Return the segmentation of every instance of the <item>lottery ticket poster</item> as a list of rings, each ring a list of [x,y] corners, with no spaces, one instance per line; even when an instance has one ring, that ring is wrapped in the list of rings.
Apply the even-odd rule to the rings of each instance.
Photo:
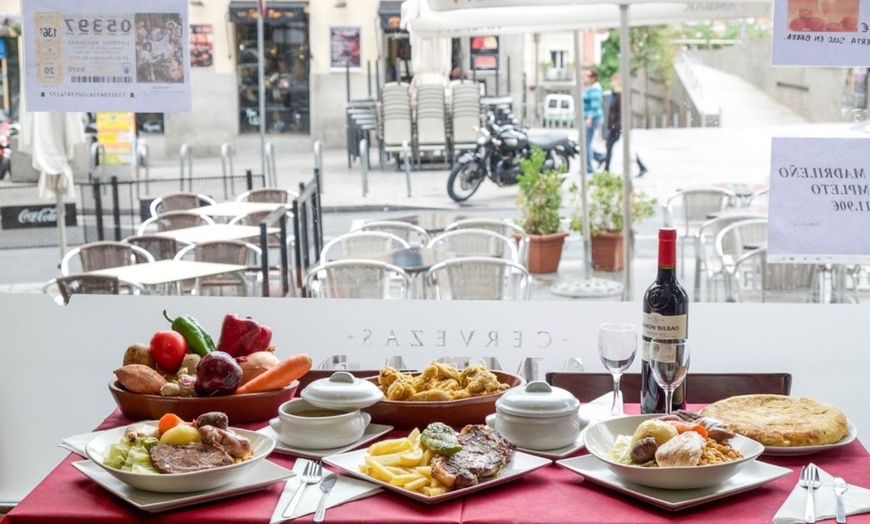
[[[774,137],[772,143],[768,223],[768,260],[773,262],[852,263],[868,264],[870,260],[870,189],[868,178],[870,174],[870,151],[864,138],[816,138]]]
[[[870,0],[775,0],[772,51],[772,65],[793,66],[861,67],[867,66],[867,57],[870,50]]]
[[[26,111],[137,112],[185,112],[191,110],[189,32],[187,0],[90,0],[86,2],[71,2],[67,0],[28,0],[23,3],[23,34],[25,41]]]

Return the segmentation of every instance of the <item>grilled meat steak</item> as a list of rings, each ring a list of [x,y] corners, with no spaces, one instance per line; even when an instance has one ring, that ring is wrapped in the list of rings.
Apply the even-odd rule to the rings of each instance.
[[[479,483],[481,479],[494,475],[511,460],[515,446],[507,441],[499,434],[485,425],[467,425],[461,431],[458,437],[459,443],[463,446],[460,451],[451,456],[439,455],[433,458],[431,464],[432,476],[447,486],[461,488],[475,485]]]
[[[150,450],[151,461],[156,469],[162,473],[183,473],[210,469],[233,464],[235,460],[227,453],[214,447],[197,443],[192,443],[184,446],[175,446],[163,444],[156,444]]]

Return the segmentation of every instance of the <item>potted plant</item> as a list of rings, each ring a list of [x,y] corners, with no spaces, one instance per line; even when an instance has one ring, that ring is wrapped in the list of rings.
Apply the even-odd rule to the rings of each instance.
[[[623,269],[623,230],[624,224],[623,201],[623,177],[610,172],[601,172],[592,174],[589,181],[588,206],[593,269],[604,271],[618,271]],[[634,190],[632,194],[631,210],[633,219],[639,220],[653,216],[655,212],[656,199],[648,195],[643,190]],[[571,218],[570,229],[576,231],[583,231],[582,203],[578,186],[574,184],[570,189],[573,196],[574,210]]]
[[[553,170],[543,168],[548,154],[539,147],[533,146],[530,156],[519,160],[521,172],[518,176],[519,192],[517,200],[524,216],[519,224],[529,236],[530,240],[528,269],[532,273],[549,273],[557,271],[564,243],[567,233],[561,230],[561,213],[562,199],[560,174]]]

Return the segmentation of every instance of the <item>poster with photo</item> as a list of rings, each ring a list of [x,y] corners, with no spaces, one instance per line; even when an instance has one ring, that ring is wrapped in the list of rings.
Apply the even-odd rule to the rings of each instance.
[[[360,50],[361,30],[361,26],[330,26],[330,65],[333,70],[344,70],[349,65],[351,70],[360,70],[361,66],[361,54]]]
[[[213,64],[213,26],[210,24],[192,24],[190,27],[190,57],[191,67],[211,67]]]
[[[84,3],[61,0],[29,0],[23,3],[23,33],[25,40],[26,111],[139,112],[172,112],[189,111],[191,107],[189,64],[189,47],[188,4],[186,0],[152,0],[146,3],[134,0],[90,0]]]
[[[772,65],[845,67],[866,66],[868,53],[870,49],[870,0],[775,0]]]

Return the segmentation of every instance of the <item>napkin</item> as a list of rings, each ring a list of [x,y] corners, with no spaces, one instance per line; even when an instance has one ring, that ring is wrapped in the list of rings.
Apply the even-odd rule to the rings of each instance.
[[[314,513],[322,494],[318,484],[305,485],[305,490],[291,518],[286,520],[281,516],[301,483],[300,477],[306,465],[309,461],[305,459],[299,458],[292,469],[297,475],[287,481],[269,523],[276,524],[297,518],[301,516]],[[337,480],[329,495],[326,508],[331,508],[348,502],[368,497],[381,492],[381,488],[371,483],[338,474]]]
[[[65,438],[60,442],[59,446],[79,455],[83,457],[87,458],[86,449],[88,443],[94,438],[105,432],[105,430],[76,435]]]
[[[774,517],[773,524],[782,524],[803,523],[806,504],[807,489],[802,487],[798,483]],[[832,476],[819,468],[821,487],[814,490],[814,497],[816,520],[834,519],[836,514],[836,501],[833,486]],[[870,512],[870,490],[849,484],[848,491],[842,496],[846,515],[851,515]]]

